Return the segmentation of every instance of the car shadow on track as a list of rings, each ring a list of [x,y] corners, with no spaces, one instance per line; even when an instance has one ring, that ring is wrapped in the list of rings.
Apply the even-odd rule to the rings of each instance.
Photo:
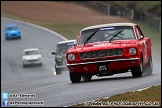
[[[29,68],[38,67],[42,67],[42,65],[34,64],[35,65],[31,65],[21,66],[24,68]]]
[[[97,79],[93,79],[93,77],[90,81],[86,81],[80,80],[82,81],[78,83],[82,83],[93,82],[108,81],[112,81],[115,80],[113,81],[122,80],[134,79],[138,79],[149,76],[152,76],[152,74],[146,72],[145,71],[141,77],[125,76],[111,77],[102,78],[101,76],[100,78],[98,77]],[[76,83],[71,83],[74,84]]]
[[[13,41],[17,40],[21,40],[21,38],[13,38],[11,39],[5,39],[6,41],[10,41],[15,40]]]
[[[79,83],[83,83],[87,82],[85,83],[90,82],[97,82],[95,81],[99,82],[102,81],[108,81],[117,80],[121,80],[125,79],[123,80],[128,79],[132,79],[134,77],[130,76],[126,76],[124,77],[111,77],[98,79],[93,79],[93,78],[89,81],[82,81]]]

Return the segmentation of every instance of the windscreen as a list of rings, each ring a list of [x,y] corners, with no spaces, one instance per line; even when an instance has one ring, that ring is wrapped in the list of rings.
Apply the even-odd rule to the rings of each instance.
[[[39,51],[37,50],[34,50],[30,51],[26,51],[25,50],[24,55],[35,55],[39,54]]]
[[[74,42],[71,42],[67,43],[57,44],[57,46],[56,53],[59,54],[66,54],[66,53],[68,49],[73,47],[74,46]]]
[[[87,43],[98,42],[105,41],[109,41],[115,34],[121,30],[124,30],[121,33],[117,34],[117,36],[112,39],[115,40],[135,40],[135,35],[133,31],[133,27],[131,26],[116,26],[114,27],[108,27],[93,29],[86,30],[82,32],[80,38],[79,45],[84,44],[84,43],[90,35],[94,33],[95,32],[96,32],[88,41]]]
[[[12,27],[7,27],[7,30],[16,30],[17,28],[17,26],[10,26]]]

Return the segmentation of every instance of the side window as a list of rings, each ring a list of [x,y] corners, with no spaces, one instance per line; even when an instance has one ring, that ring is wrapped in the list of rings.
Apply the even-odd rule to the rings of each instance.
[[[142,35],[138,27],[136,27],[137,32],[138,36],[138,38],[139,40],[141,35]]]

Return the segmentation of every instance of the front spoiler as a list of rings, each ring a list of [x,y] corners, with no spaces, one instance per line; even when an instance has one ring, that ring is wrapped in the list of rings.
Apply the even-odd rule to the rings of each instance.
[[[91,64],[101,63],[108,62],[114,62],[127,61],[139,60],[139,58],[130,58],[128,59],[118,59],[110,60],[96,61],[90,62],[80,63],[72,64],[68,64],[66,65],[67,67],[72,66],[82,65]]]

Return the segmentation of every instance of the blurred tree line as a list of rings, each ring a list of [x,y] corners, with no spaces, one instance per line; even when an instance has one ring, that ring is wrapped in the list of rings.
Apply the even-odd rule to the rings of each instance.
[[[143,13],[141,12],[146,12],[146,11],[150,13],[158,16],[159,18],[161,15],[161,1],[101,1],[104,2],[110,5],[115,6],[126,7],[130,9],[132,9],[138,12]]]

